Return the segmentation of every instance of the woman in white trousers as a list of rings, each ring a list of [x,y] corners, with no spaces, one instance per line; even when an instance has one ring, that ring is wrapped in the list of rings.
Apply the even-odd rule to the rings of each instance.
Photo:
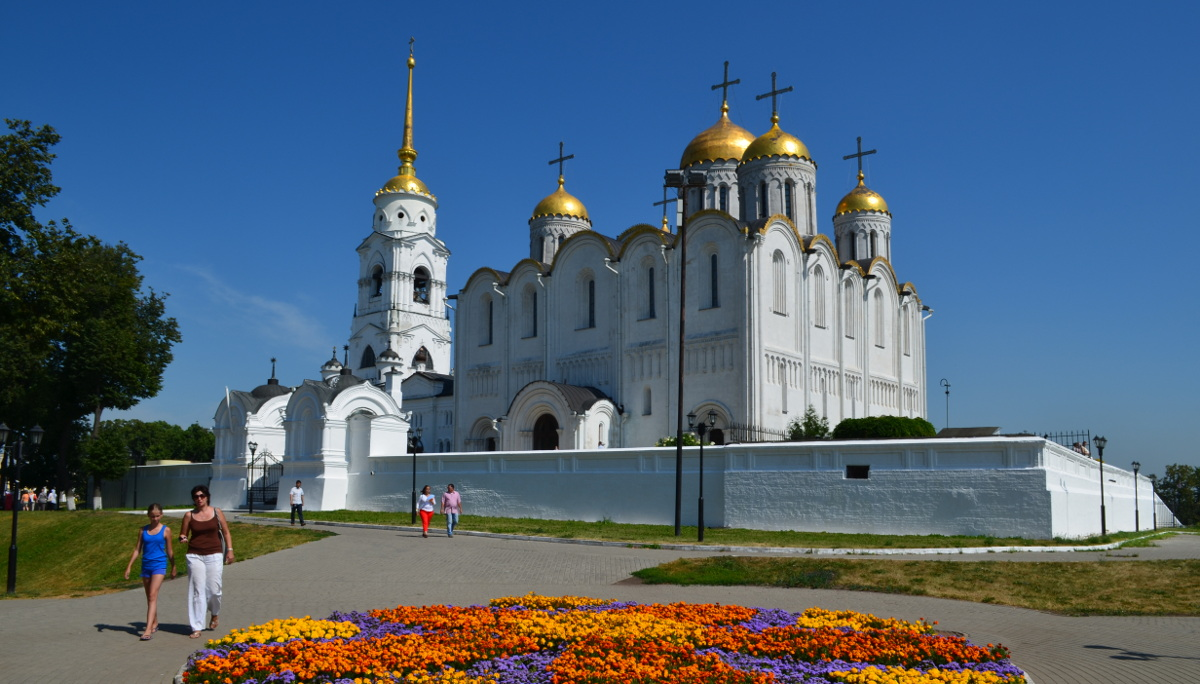
[[[184,515],[179,541],[188,544],[186,558],[189,576],[188,591],[189,620],[192,628],[191,638],[199,638],[204,627],[207,614],[212,614],[206,628],[214,631],[218,626],[218,617],[221,609],[223,565],[235,561],[229,528],[222,511],[209,505],[209,491],[206,485],[198,485],[192,489],[194,509]]]

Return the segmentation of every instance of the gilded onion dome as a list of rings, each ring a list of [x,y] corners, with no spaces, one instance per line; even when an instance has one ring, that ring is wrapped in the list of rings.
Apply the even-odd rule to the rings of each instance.
[[[858,185],[840,201],[834,214],[838,216],[850,213],[864,211],[882,213],[891,215],[886,202],[882,196],[865,186],[863,173],[860,169],[858,176]]]
[[[772,114],[772,126],[770,130],[753,141],[745,150],[741,158],[743,163],[762,158],[781,156],[796,157],[812,161],[809,151],[805,144],[794,136],[782,130],[778,125],[779,119],[778,114]]]
[[[564,177],[560,175],[557,190],[540,201],[535,208],[531,217],[531,221],[539,218],[555,216],[571,217],[591,222],[583,203],[564,189]]]
[[[716,123],[696,136],[684,150],[679,167],[684,168],[696,163],[724,160],[740,160],[744,152],[753,140],[753,135],[745,129],[735,124],[728,118],[728,103],[723,103],[720,117]]]
[[[417,156],[417,152],[413,146],[413,72],[415,65],[415,60],[411,52],[407,62],[408,70],[408,87],[404,123],[402,147],[397,153],[401,163],[397,175],[389,180],[376,194],[403,193],[419,194],[436,199],[422,181],[416,177],[415,170],[413,163]]]

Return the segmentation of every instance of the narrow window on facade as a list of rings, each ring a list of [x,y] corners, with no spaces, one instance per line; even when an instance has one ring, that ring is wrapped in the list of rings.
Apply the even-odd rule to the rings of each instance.
[[[718,263],[717,256],[715,253],[710,255],[710,308],[716,308],[720,306],[718,273]]]
[[[788,411],[788,383],[786,362],[781,361],[780,364],[779,370],[781,390],[781,400],[782,412],[787,415]]]
[[[595,281],[589,279],[587,287],[587,328],[595,328],[596,324],[596,304]]]
[[[816,327],[823,328],[827,327],[826,320],[826,288],[824,271],[822,267],[819,265],[814,268],[812,275],[813,309],[813,320]]]
[[[644,389],[642,415],[652,415],[652,390],[648,387]]]
[[[383,268],[379,264],[373,267],[371,274],[371,297],[379,296],[382,294],[383,282]]]
[[[652,267],[647,270],[647,285],[646,289],[647,297],[647,313],[646,318],[651,319],[656,318],[655,285],[655,269]]]
[[[907,356],[911,356],[911,315],[908,314],[907,309],[902,309],[902,321],[903,353]]]
[[[739,205],[739,219],[743,221],[747,220],[747,210],[745,198],[745,192],[743,188],[739,187],[738,189]]]
[[[766,181],[760,182],[758,192],[758,218],[766,218],[768,214],[767,186]]]
[[[870,234],[870,257],[873,258],[879,256],[878,245],[878,235],[876,231],[872,231]]]
[[[430,277],[428,271],[422,267],[418,267],[413,274],[413,302],[424,304],[429,304],[429,293]]]
[[[493,343],[493,339],[494,325],[493,326],[494,302],[489,298],[484,300],[483,304],[484,308],[483,334],[481,338],[480,346],[489,345]]]
[[[786,295],[787,281],[785,257],[781,251],[777,250],[773,253],[772,262],[772,285],[773,291],[772,310],[774,313],[787,315]]]
[[[796,219],[794,212],[794,193],[795,187],[793,182],[789,180],[785,183],[784,190],[785,215],[795,223]]]
[[[729,187],[725,185],[721,185],[719,189],[719,208],[722,212],[729,213]]]
[[[525,327],[526,333],[526,337],[532,338],[538,336],[538,300],[536,290],[531,288],[526,291],[525,300],[525,307],[526,323]]]

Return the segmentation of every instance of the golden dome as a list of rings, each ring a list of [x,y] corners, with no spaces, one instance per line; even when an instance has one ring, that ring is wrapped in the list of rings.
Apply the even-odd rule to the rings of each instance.
[[[855,212],[866,211],[890,214],[886,201],[877,193],[865,186],[863,173],[859,170],[858,179],[858,185],[839,202],[835,212],[837,216]]]
[[[754,140],[745,150],[741,158],[743,163],[766,157],[783,156],[796,157],[812,161],[809,151],[805,144],[794,136],[782,130],[778,124],[779,119],[778,115],[772,115],[772,128],[766,133]]]
[[[424,183],[414,175],[402,173],[390,179],[376,194],[395,193],[411,193],[434,197]]]
[[[532,213],[531,220],[543,217],[556,216],[572,217],[590,221],[587,211],[582,202],[564,190],[564,178],[560,175],[557,190],[539,202]]]
[[[721,116],[714,125],[697,135],[686,147],[681,159],[680,168],[685,168],[696,163],[721,160],[740,160],[743,153],[754,139],[750,132],[735,124],[727,117],[728,105],[723,103]]]

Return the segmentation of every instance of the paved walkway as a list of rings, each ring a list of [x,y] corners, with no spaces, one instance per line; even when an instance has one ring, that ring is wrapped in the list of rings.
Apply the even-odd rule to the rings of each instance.
[[[801,610],[811,606],[869,612],[884,616],[938,620],[941,629],[964,633],[976,643],[1004,643],[1036,684],[1193,684],[1200,680],[1200,618],[1105,617],[1067,618],[1023,609],[930,598],[808,589],[648,586],[630,580],[629,572],[683,556],[704,556],[706,552],[616,548],[462,535],[424,539],[412,531],[340,528],[336,536],[230,566],[225,571],[225,604],[216,637],[231,629],[287,616],[325,617],[335,610],[362,610],[406,604],[481,604],[494,597],[529,593],[582,595],[646,602],[718,602]],[[142,590],[78,599],[0,600],[0,681],[11,683],[81,682],[157,684],[169,683],[191,652],[202,644],[187,638],[184,579],[165,583],[159,599],[162,629],[150,643],[137,640],[146,613]],[[1182,535],[1161,542],[1161,548],[1111,552],[1113,561],[1135,552],[1139,558],[1200,558],[1200,536]],[[1030,560],[1095,560],[1082,554],[1038,554]],[[975,560],[1014,560],[1018,554],[986,554]]]

